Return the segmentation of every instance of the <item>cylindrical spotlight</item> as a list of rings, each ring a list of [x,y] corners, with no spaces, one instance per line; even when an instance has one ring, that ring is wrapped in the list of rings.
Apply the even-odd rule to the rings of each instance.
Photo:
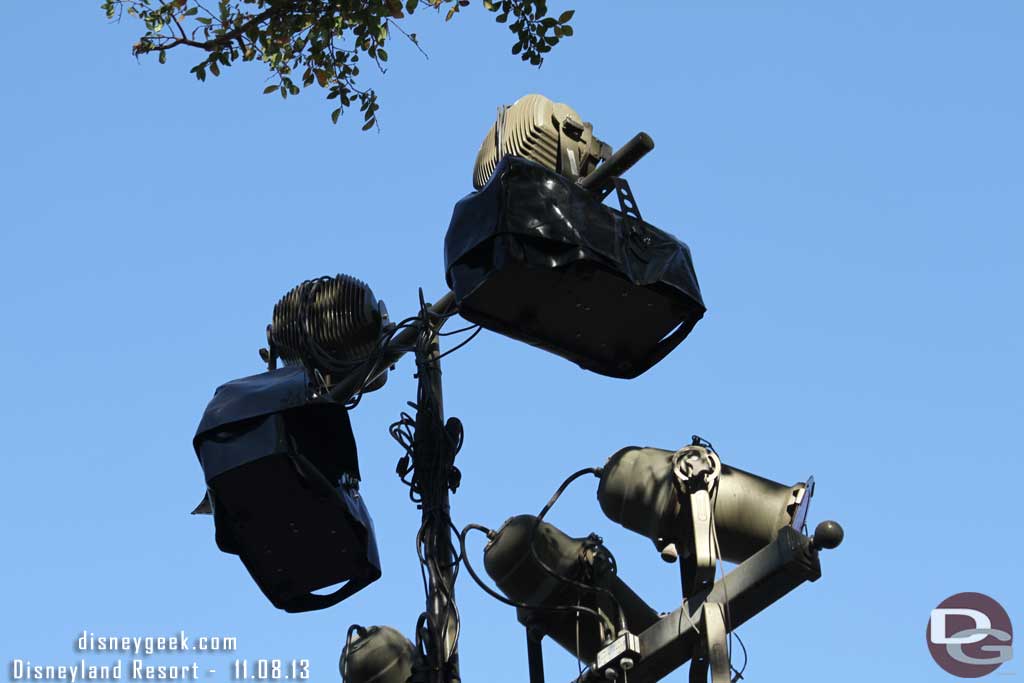
[[[674,543],[679,554],[686,554],[685,539],[691,526],[689,506],[684,503],[675,470],[677,452],[654,448],[627,447],[615,453],[604,467],[597,494],[602,509],[609,518],[627,528],[650,538],[661,551]],[[714,520],[722,559],[738,564],[772,541],[783,526],[802,526],[813,488],[805,482],[787,486],[723,464],[713,499]],[[688,449],[702,449],[700,445]]]
[[[413,665],[419,655],[415,647],[405,636],[395,629],[387,626],[373,626],[366,629],[356,628],[352,637],[343,649],[339,663],[339,670],[345,683],[407,683],[412,674]]]
[[[557,576],[552,576],[539,564],[530,551],[530,536],[536,521],[533,515],[521,515],[507,520],[489,542],[484,551],[484,562],[487,573],[511,600],[540,608],[563,607],[580,605],[607,615],[612,622],[617,622],[620,606],[627,627],[636,634],[657,621],[658,615],[615,574],[613,558],[597,537],[573,538],[543,520],[536,529],[533,544],[537,557]],[[588,663],[593,663],[605,640],[612,636],[593,615],[571,611],[551,611],[543,609],[520,609],[519,619],[529,627],[536,629]],[[577,582],[603,589],[600,593],[582,588],[569,582]]]

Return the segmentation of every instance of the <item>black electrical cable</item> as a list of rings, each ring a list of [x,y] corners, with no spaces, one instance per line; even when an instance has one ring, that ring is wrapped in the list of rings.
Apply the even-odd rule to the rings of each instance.
[[[439,332],[438,335],[441,336],[450,336],[471,330],[472,330],[481,326],[474,324],[446,332]]]
[[[615,606],[619,623],[620,631],[628,630],[628,625],[622,608],[614,594],[606,588],[583,583],[558,574],[541,559],[536,550],[535,543],[535,536],[543,518],[570,484],[577,479],[587,474],[592,474],[597,477],[601,477],[601,468],[590,467],[582,469],[572,474],[562,483],[536,518],[530,532],[528,543],[530,551],[532,557],[548,575],[561,582],[566,583],[584,591],[606,595]],[[612,630],[610,635],[614,635],[617,631]],[[610,551],[605,550],[611,556]]]
[[[347,679],[347,672],[349,652],[352,642],[351,640],[353,632],[359,632],[361,638],[366,636],[366,629],[361,626],[353,623],[348,629],[345,640],[345,645],[343,649],[341,668],[342,683],[346,683]]]
[[[477,326],[474,332],[471,334],[464,340],[452,348],[440,354],[436,359],[439,360],[460,349],[468,344],[481,332],[482,328],[481,326]]]
[[[346,408],[350,410],[358,405],[366,388],[374,378],[374,371],[387,350],[389,345],[400,331],[413,327],[418,326],[420,319],[419,315],[405,319],[394,325],[388,327],[378,340],[374,353],[365,361],[366,373],[359,383],[355,392],[346,402]],[[353,371],[360,368],[354,368]]]
[[[738,633],[734,634],[734,636],[739,643],[743,653],[744,658],[742,667],[738,671],[730,665],[735,675],[732,679],[732,683],[736,683],[743,679],[743,674],[747,666],[748,658],[746,647]]]
[[[457,653],[459,640],[461,635],[461,618],[456,601],[450,593],[446,595],[448,607],[454,612],[455,634],[452,639],[452,651]],[[457,580],[463,559],[461,549],[454,561],[453,571],[451,583],[453,588]],[[459,531],[449,519],[449,531],[458,536]]]
[[[441,315],[432,311],[419,290],[420,313],[390,327],[377,343],[376,350],[366,364],[367,371],[347,407],[356,406],[397,333],[403,329],[416,328],[415,340],[403,351],[416,351],[417,400],[408,404],[415,413],[402,412],[398,420],[389,426],[389,433],[404,451],[395,470],[400,479],[409,489],[409,496],[423,511],[423,521],[416,537],[417,555],[428,606],[417,625],[417,641],[421,651],[436,653],[435,670],[439,672],[450,663],[449,658],[456,653],[461,632],[461,618],[453,595],[463,556],[453,545],[451,532],[459,533],[452,524],[447,511],[435,507],[446,496],[446,489],[455,490],[461,477],[453,462],[463,443],[461,424],[453,417],[447,425],[440,420],[439,403],[430,374],[440,372],[438,361],[468,344],[480,331],[479,326],[469,326],[445,333],[440,328],[458,312],[455,308]],[[467,339],[443,353],[436,352],[438,338],[474,329]],[[420,436],[428,442],[440,441],[441,453],[428,449],[418,454]],[[443,605],[440,614],[435,614],[435,606]],[[432,646],[425,646],[424,638],[429,639]],[[423,435],[417,435],[418,428],[425,430]]]
[[[399,477],[410,487],[410,498],[418,503],[423,511],[423,522],[417,536],[417,550],[428,606],[443,605],[440,614],[435,614],[432,606],[423,614],[421,630],[433,645],[427,649],[435,654],[433,665],[439,676],[451,663],[451,657],[455,655],[461,630],[461,618],[454,600],[454,587],[462,557],[456,550],[451,539],[452,526],[446,510],[437,506],[446,494],[446,489],[455,487],[459,478],[453,461],[462,443],[461,429],[450,429],[439,419],[439,397],[434,395],[434,382],[430,381],[429,374],[439,372],[435,350],[440,328],[454,313],[434,314],[427,306],[420,290],[420,314],[417,319],[418,333],[413,347],[416,352],[418,386],[416,401],[409,405],[416,411],[414,417],[405,413],[390,428],[392,435],[406,451],[398,466]],[[418,428],[430,431],[424,438],[429,442],[440,441],[440,453],[429,450],[417,453]],[[440,458],[439,462],[423,458]]]
[[[569,612],[578,614],[583,613],[589,614],[604,625],[610,632],[614,632],[614,625],[607,616],[593,609],[580,605],[560,605],[554,606],[532,605],[512,600],[494,590],[479,577],[473,568],[466,550],[466,538],[469,531],[474,530],[481,531],[490,537],[494,533],[491,529],[478,524],[472,523],[465,526],[459,536],[462,561],[471,577],[479,587],[491,597],[507,605],[522,609],[552,612]]]

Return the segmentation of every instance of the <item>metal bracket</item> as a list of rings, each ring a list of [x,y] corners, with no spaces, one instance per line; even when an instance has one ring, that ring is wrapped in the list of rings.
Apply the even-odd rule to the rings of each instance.
[[[615,640],[597,653],[594,669],[602,673],[606,679],[617,679],[621,674],[624,679],[628,677],[628,672],[635,667],[641,657],[640,642],[638,636],[627,631],[622,631]]]
[[[620,206],[621,213],[642,222],[642,218],[635,199],[632,193],[629,185],[625,178],[619,177],[613,177],[613,183]]]
[[[276,369],[278,356],[273,342],[271,333],[272,329],[272,325],[268,324],[266,327],[267,347],[259,349],[259,354],[264,363],[266,363],[268,372]]]
[[[701,608],[701,617],[702,637],[696,652],[690,663],[689,676],[690,683],[706,683],[709,667],[711,672],[711,683],[731,683],[731,667],[726,639],[727,635],[723,605],[717,602],[704,601]]]
[[[711,496],[721,471],[721,463],[714,452],[701,446],[687,446],[674,454],[674,470],[682,504],[689,507],[690,526],[684,533],[686,537],[682,545],[688,552],[681,558],[680,567],[684,598],[689,598],[713,585],[718,557],[714,540],[714,516]]]
[[[711,605],[725,605],[729,619],[729,630],[734,630],[771,606],[804,582],[815,581],[821,577],[819,554],[810,539],[789,527],[783,527],[775,541],[764,547],[735,568],[709,590],[683,602],[681,606],[638,634],[643,656],[629,672],[627,683],[656,683],[692,659],[705,641],[703,636],[708,627],[704,614]],[[590,671],[578,681],[588,683],[605,683],[603,672]]]

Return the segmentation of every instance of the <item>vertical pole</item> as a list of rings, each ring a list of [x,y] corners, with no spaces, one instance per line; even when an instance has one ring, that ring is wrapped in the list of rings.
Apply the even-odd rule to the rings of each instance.
[[[533,628],[526,626],[528,662],[529,668],[529,679],[530,683],[544,683],[543,657],[542,642],[542,635]]]
[[[432,635],[427,640],[427,656],[432,666],[437,668],[435,680],[439,683],[455,683],[459,682],[457,643],[458,620],[454,611],[454,575],[456,555],[452,541],[449,496],[449,485],[454,456],[451,441],[445,429],[439,347],[439,340],[426,313],[422,321],[429,340],[428,344],[417,344],[418,390],[414,454],[416,472],[422,486],[422,524],[419,540],[426,563],[428,578],[427,613]]]

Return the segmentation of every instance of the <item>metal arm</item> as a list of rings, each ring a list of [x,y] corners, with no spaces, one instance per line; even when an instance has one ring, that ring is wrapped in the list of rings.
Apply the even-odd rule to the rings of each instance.
[[[802,583],[817,580],[821,575],[818,553],[811,539],[786,526],[781,530],[776,540],[750,557],[712,587],[683,602],[682,606],[639,634],[640,648],[643,656],[628,673],[630,683],[654,683],[689,661],[698,650],[707,621],[705,611],[722,605],[728,616],[728,624],[722,624],[728,630],[733,630],[773,604]],[[592,672],[589,681],[600,681],[599,672]],[[711,622],[718,621],[711,615]],[[714,659],[718,653],[711,653]]]
[[[340,402],[347,402],[359,389],[362,382],[371,383],[413,347],[420,330],[419,324],[414,324],[395,335],[378,359],[368,362],[342,379],[330,389],[331,398]],[[454,309],[456,304],[454,292],[449,291],[428,309],[432,315],[446,315]]]

